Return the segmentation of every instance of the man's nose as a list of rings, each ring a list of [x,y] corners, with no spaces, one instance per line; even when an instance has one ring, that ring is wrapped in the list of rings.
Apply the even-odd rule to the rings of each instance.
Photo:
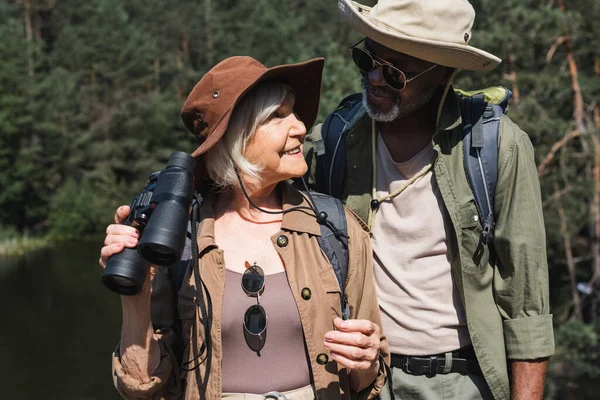
[[[376,86],[387,86],[387,84],[383,76],[382,70],[382,66],[380,65],[375,65],[373,69],[368,73],[368,79],[371,85]]]

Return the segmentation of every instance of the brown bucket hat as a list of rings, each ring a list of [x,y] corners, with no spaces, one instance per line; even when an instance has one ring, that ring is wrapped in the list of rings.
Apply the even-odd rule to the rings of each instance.
[[[324,58],[316,58],[303,63],[282,65],[269,68],[252,58],[247,56],[235,56],[223,60],[204,75],[191,91],[182,108],[181,117],[185,125],[198,139],[200,145],[191,155],[196,158],[212,147],[224,135],[234,108],[247,93],[260,82],[271,80],[280,81],[288,85],[294,90],[296,96],[295,111],[308,130],[314,124],[317,115],[320,96],[322,72],[324,64]]]

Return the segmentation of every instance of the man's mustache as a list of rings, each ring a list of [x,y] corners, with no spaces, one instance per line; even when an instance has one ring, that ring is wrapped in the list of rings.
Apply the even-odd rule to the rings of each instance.
[[[374,86],[369,82],[367,78],[363,77],[361,81],[363,89],[379,97],[383,97],[387,98],[394,99],[398,98],[398,94],[395,92],[378,86]]]

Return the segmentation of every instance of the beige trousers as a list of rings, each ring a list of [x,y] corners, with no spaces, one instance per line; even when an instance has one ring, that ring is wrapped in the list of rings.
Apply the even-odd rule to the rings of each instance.
[[[315,395],[312,386],[309,385],[302,388],[284,392],[270,392],[262,395],[256,394],[234,393],[222,393],[222,399],[233,400],[261,400],[270,399],[293,400],[315,400]]]
[[[458,373],[438,374],[432,377],[424,376],[414,376],[406,373],[400,369],[396,368],[392,368],[392,374],[393,394],[390,395],[387,384],[380,396],[380,400],[489,400],[493,400],[493,396],[484,378],[478,375],[462,375]]]

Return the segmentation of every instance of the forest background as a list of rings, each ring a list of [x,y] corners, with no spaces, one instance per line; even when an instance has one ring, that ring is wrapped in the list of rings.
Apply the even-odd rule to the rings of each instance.
[[[13,258],[42,246],[103,232],[117,205],[126,204],[143,186],[150,171],[162,169],[172,150],[193,151],[195,138],[186,131],[178,115],[184,99],[198,79],[217,62],[231,55],[251,55],[268,66],[302,61],[319,56],[326,57],[319,121],[345,96],[359,90],[359,75],[350,58],[348,48],[362,36],[340,21],[334,0],[199,0],[192,3],[169,0],[0,0],[0,255]],[[600,43],[600,0],[472,0],[477,16],[471,43],[499,56],[505,61],[491,74],[460,72],[455,86],[467,90],[503,84],[514,92],[509,115],[528,133],[535,147],[543,195],[551,285],[551,301],[557,345],[556,355],[551,359],[546,398],[572,398],[600,375]]]

